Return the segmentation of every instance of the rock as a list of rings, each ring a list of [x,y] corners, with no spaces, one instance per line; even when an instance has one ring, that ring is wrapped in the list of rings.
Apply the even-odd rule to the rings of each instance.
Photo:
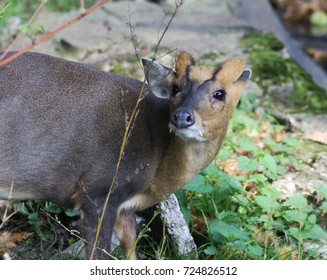
[[[168,233],[173,241],[178,247],[178,252],[180,256],[185,256],[196,253],[197,247],[186,223],[181,212],[178,201],[175,195],[173,194],[163,202],[160,203],[157,207],[159,210],[161,218],[164,222],[166,226]]]
[[[299,114],[294,114],[288,115],[290,121],[292,126],[297,129],[301,130],[304,134],[308,134],[311,133],[318,131],[327,131],[327,114],[322,114],[316,115],[305,113],[297,113]]]

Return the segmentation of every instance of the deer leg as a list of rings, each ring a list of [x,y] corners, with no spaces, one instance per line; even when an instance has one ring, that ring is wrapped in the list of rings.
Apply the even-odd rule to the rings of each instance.
[[[137,259],[135,249],[137,234],[136,220],[136,216],[134,212],[130,211],[126,211],[122,210],[119,214],[117,218],[115,226],[115,230],[117,234],[121,244],[122,249],[123,248],[126,259]]]

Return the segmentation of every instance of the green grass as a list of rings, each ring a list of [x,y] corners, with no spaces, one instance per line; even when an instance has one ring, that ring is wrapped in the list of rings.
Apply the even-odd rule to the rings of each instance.
[[[271,116],[267,114],[260,117],[254,113],[253,96],[245,94],[231,121],[231,128],[226,138],[223,148],[213,163],[177,193],[185,219],[189,224],[198,243],[202,248],[200,255],[201,259],[313,259],[321,257],[312,250],[306,251],[303,244],[307,241],[318,242],[327,241],[326,229],[321,228],[319,222],[326,219],[327,186],[317,186],[316,192],[324,202],[316,204],[310,203],[307,198],[299,194],[284,200],[278,190],[271,186],[273,182],[283,177],[287,171],[301,170],[305,163],[301,159],[301,154],[307,153],[306,146],[309,142],[301,140],[297,135],[286,132],[287,128],[281,125]],[[316,151],[327,149],[322,144]]]

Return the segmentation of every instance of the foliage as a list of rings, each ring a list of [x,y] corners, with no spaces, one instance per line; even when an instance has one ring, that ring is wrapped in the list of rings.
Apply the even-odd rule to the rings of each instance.
[[[226,259],[299,259],[314,258],[315,255],[303,250],[303,243],[307,240],[315,241],[327,240],[327,234],[320,226],[318,222],[326,214],[327,186],[317,186],[317,193],[321,196],[322,202],[320,208],[312,206],[303,195],[296,195],[286,200],[282,199],[279,192],[271,186],[272,182],[283,177],[286,171],[300,169],[303,164],[299,151],[305,154],[303,147],[304,143],[286,132],[286,128],[282,126],[269,115],[257,116],[253,111],[253,96],[246,95],[242,97],[241,104],[231,120],[232,124],[223,147],[214,163],[197,176],[181,190],[177,193],[185,219],[190,224],[197,241],[203,248],[201,258]]]
[[[28,20],[40,4],[41,0],[4,0],[4,4],[0,3],[0,27],[4,26],[7,19],[11,17],[20,17],[24,21]],[[62,12],[69,11],[73,9],[78,9],[80,6],[80,0],[58,0],[54,1],[50,0],[45,4],[45,10]],[[87,7],[96,1],[89,0],[85,0],[85,4]],[[7,8],[4,10],[5,6]]]
[[[316,85],[309,74],[304,71],[295,61],[290,58],[284,57],[282,43],[272,35],[263,33],[254,32],[246,35],[239,45],[247,50],[250,64],[255,75],[254,79],[268,92],[270,87],[285,83],[292,83],[294,88],[290,94],[290,98],[292,101],[292,105],[296,108],[304,108],[316,112],[325,112],[327,107],[327,103],[325,90]],[[279,98],[277,95],[275,98]],[[273,91],[271,95],[273,96]]]
[[[64,210],[55,204],[51,202],[32,200],[21,203],[17,203],[13,205],[13,209],[9,210],[14,214],[10,216],[10,219],[5,220],[6,224],[0,224],[0,232],[8,232],[10,229],[10,235],[8,235],[8,242],[16,238],[16,235],[21,234],[24,236],[27,232],[29,238],[16,248],[13,248],[15,258],[20,259],[56,259],[67,258],[67,256],[62,255],[62,251],[68,246],[75,243],[77,240],[76,236],[69,234],[74,231],[72,228],[70,232],[63,227],[68,227],[69,222],[79,217],[79,213],[73,209],[68,209]],[[2,245],[0,239],[0,248]],[[0,216],[0,220],[4,218]]]

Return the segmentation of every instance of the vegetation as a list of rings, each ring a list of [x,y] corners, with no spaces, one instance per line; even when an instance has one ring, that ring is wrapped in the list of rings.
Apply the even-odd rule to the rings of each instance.
[[[0,17],[0,27],[4,25],[7,19],[13,16],[17,17],[18,16],[24,21],[28,20],[29,18],[37,8],[40,4],[41,0],[23,0],[25,1],[17,0],[7,0],[0,4],[0,11],[6,7],[6,13],[3,13],[2,17]],[[60,12],[69,11],[72,9],[78,9],[80,6],[80,0],[58,0],[56,1],[48,1],[45,5],[45,9],[49,11],[58,11]],[[89,0],[85,0],[85,5],[88,6],[95,1]]]
[[[284,46],[279,40],[272,35],[259,32],[251,32],[241,41],[240,46],[246,48],[251,66],[253,71],[256,75],[255,79],[270,96],[280,101],[280,96],[274,95],[274,92],[269,92],[269,88],[275,85],[290,83],[292,84],[292,88],[291,92],[287,93],[289,98],[292,102],[286,104],[293,106],[294,109],[319,113],[320,112],[325,112],[327,107],[327,103],[325,90],[316,85],[312,80],[311,76],[307,73],[295,62],[290,58],[283,56],[283,52]]]
[[[326,218],[327,186],[317,186],[316,192],[324,201],[317,205],[308,201],[303,195],[295,195],[287,199],[281,197],[280,192],[271,186],[272,182],[281,178],[290,170],[300,170],[305,163],[301,159],[306,150],[307,141],[299,140],[298,136],[287,132],[287,128],[281,125],[271,116],[267,114],[260,117],[255,113],[253,103],[255,97],[251,95],[245,95],[231,121],[231,127],[224,144],[215,162],[177,193],[185,219],[190,223],[194,235],[202,249],[201,258],[226,259],[309,259],[320,258],[314,249],[308,251],[304,250],[304,243],[308,241],[316,241],[327,240],[327,233],[319,226],[319,222]],[[319,144],[319,149],[327,150],[325,146]]]
[[[273,182],[283,177],[288,171],[301,171],[311,153],[315,155],[323,151],[327,153],[327,146],[303,140],[300,133],[291,133],[289,128],[281,124],[269,113],[257,113],[256,108],[256,96],[248,94],[243,96],[241,101],[231,120],[231,125],[222,149],[214,162],[181,190],[176,193],[185,219],[189,225],[198,246],[198,258],[203,259],[321,259],[318,250],[322,243],[327,240],[326,226],[327,206],[327,185],[316,185],[316,193],[309,197],[298,194],[285,199],[278,190],[272,186]],[[33,259],[67,258],[62,253],[64,249],[78,240],[78,212],[70,209],[64,210],[51,202],[30,201],[14,205],[12,214],[1,213],[0,231],[34,233],[28,239],[26,234],[20,238],[26,240],[14,253],[18,258]],[[254,78],[266,92],[271,85],[285,83],[294,83],[291,97],[298,109],[307,104],[312,111],[320,112],[327,107],[326,99],[323,91],[314,84],[309,76],[290,59],[283,56],[283,44],[271,35],[259,33],[249,33],[240,44],[247,50],[254,74]],[[164,239],[163,244],[155,244],[151,239],[149,233],[150,222],[141,230],[141,236],[148,241],[146,249],[139,243],[140,258],[173,259],[179,258],[173,245]],[[24,1],[10,0],[9,6],[0,4],[0,28],[10,16],[19,14],[23,16],[35,10],[37,1],[30,0]],[[79,1],[48,1],[47,9],[64,11],[73,7],[79,7]],[[139,71],[135,59],[124,67],[120,64],[113,65],[112,72],[123,75],[134,76],[130,71]],[[213,52],[202,57],[203,60],[213,60],[217,58]],[[308,242],[316,244],[310,249],[305,248]],[[123,258],[118,248],[115,252],[118,258]]]

